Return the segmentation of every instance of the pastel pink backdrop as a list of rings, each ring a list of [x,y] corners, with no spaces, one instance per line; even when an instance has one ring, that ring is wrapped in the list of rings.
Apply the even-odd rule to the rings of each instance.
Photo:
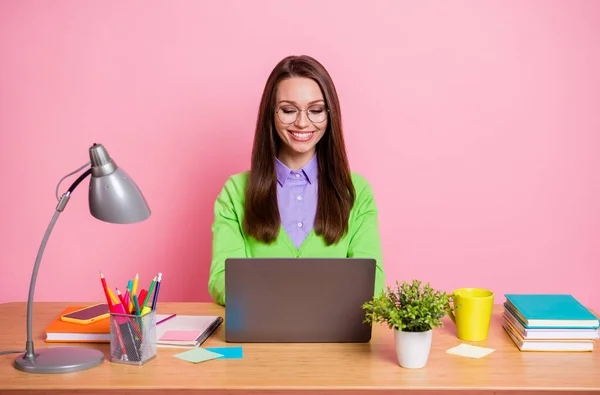
[[[112,287],[122,287],[138,272],[144,288],[158,271],[164,273],[161,301],[208,301],[207,282],[211,251],[212,202],[228,176],[248,168],[258,102],[268,73],[279,60],[288,54],[310,54],[326,65],[338,87],[351,166],[371,181],[379,207],[387,283],[418,278],[448,291],[461,287],[486,287],[494,291],[498,303],[506,292],[567,292],[596,309],[600,308],[600,72],[600,1],[380,1],[366,3],[357,1],[175,1],[4,1],[0,1],[0,265],[0,302],[26,301],[31,271],[40,241],[56,206],[54,192],[58,179],[88,161],[88,147],[95,142],[104,144],[117,162],[137,181],[153,210],[151,219],[129,227],[101,223],[88,214],[86,186],[77,189],[50,238],[40,270],[35,297],[39,301],[102,301],[99,273],[102,269]],[[74,177],[60,187],[63,193]]]

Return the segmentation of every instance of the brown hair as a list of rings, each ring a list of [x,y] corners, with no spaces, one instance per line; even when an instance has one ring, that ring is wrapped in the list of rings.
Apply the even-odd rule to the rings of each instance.
[[[329,114],[328,126],[323,136],[316,146],[316,151],[318,158],[318,201],[314,229],[316,234],[322,236],[328,246],[335,243],[348,231],[348,221],[355,198],[355,193],[343,138],[340,105],[334,84],[327,70],[316,60],[310,56],[288,56],[277,64],[268,78],[261,99],[254,138],[249,179],[246,191],[245,214],[243,225],[245,232],[256,239],[266,243],[272,243],[277,237],[281,226],[281,222],[277,199],[277,180],[275,166],[275,158],[281,141],[276,133],[274,122],[274,111],[277,86],[281,80],[293,77],[303,77],[312,79],[320,86]]]

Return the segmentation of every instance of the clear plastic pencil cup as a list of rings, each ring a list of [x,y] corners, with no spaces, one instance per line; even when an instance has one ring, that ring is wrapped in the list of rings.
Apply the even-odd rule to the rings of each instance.
[[[113,362],[134,365],[142,365],[155,358],[157,354],[156,333],[156,311],[154,310],[140,316],[136,315],[129,315],[114,313],[110,313],[110,361]]]

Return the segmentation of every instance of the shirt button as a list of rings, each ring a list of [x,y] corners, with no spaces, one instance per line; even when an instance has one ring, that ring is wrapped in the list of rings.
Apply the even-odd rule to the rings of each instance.
[[[300,201],[302,200],[302,196],[297,196],[297,200]]]
[[[296,173],[295,176],[296,178],[300,178],[300,174]]]
[[[296,225],[299,227],[302,227],[303,224],[300,222]]]

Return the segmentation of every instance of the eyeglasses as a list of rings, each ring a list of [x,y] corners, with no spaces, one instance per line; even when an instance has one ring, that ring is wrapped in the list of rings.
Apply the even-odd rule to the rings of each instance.
[[[294,123],[297,119],[301,111],[302,112],[306,112],[308,119],[313,123],[320,123],[324,122],[327,118],[328,114],[328,110],[325,105],[321,104],[311,105],[307,110],[300,110],[296,107],[292,105],[285,105],[277,109],[276,113],[278,118],[282,123],[289,124]]]

